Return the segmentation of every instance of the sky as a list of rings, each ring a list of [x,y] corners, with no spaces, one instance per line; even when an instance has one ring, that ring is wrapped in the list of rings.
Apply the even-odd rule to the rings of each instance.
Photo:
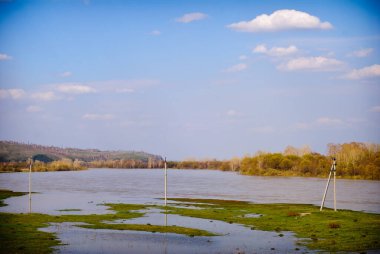
[[[316,152],[326,153],[328,143],[362,142],[380,143],[380,5],[379,1],[315,0],[216,1],[212,0],[176,1],[144,0],[125,1],[85,0],[1,0],[0,5],[0,139],[63,147],[145,151],[167,157],[172,160],[216,158],[222,159],[253,154],[258,151],[281,152],[289,145],[297,147],[308,145]]]

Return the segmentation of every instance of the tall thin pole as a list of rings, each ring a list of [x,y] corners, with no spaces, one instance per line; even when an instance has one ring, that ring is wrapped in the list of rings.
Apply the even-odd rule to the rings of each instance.
[[[320,211],[322,211],[324,204],[326,196],[330,181],[331,177],[332,170],[331,172],[331,169],[329,175],[328,179],[324,193],[320,209]]]
[[[338,210],[336,208],[336,172],[334,172],[334,211]]]
[[[165,190],[165,207],[167,204],[167,167],[166,156],[165,158],[164,164],[165,172],[165,188],[164,186]]]
[[[29,161],[29,213],[31,213],[31,187],[32,189],[31,185],[31,181],[32,165],[32,158],[30,158]]]
[[[336,209],[336,160],[337,159],[333,158],[333,162],[331,167],[328,179],[324,193],[320,209],[320,211],[322,211],[324,204],[325,200],[329,185],[331,178],[331,174],[334,173],[334,190],[333,188],[334,194],[334,211],[338,211]]]
[[[336,166],[335,161],[334,159],[334,172],[333,170],[334,178],[334,191],[333,189],[334,193],[334,211],[337,211],[336,204],[336,171],[335,164]]]

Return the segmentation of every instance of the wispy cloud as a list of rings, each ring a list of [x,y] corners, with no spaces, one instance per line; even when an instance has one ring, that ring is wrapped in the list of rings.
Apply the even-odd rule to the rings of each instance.
[[[243,116],[243,113],[240,112],[233,109],[228,110],[225,114],[229,117],[238,117]]]
[[[6,54],[4,54],[0,53],[0,61],[11,60],[12,58],[12,57]]]
[[[158,36],[161,35],[161,31],[157,30],[154,30],[149,33],[154,36]]]
[[[260,15],[253,19],[249,21],[243,21],[231,24],[227,26],[229,28],[233,30],[244,32],[263,32],[284,30],[297,29],[331,29],[333,26],[328,22],[321,22],[319,18],[311,15],[305,12],[294,10],[284,9],[276,11],[269,15],[265,14]]]
[[[291,45],[287,47],[273,47],[270,49],[267,48],[265,44],[259,44],[253,49],[253,53],[260,53],[265,54],[269,56],[279,57],[286,56],[294,54],[298,52],[298,48],[296,46],[292,45]]]
[[[380,113],[380,105],[378,106],[376,106],[372,107],[370,111],[373,112]]]
[[[245,55],[240,55],[239,58],[239,60],[244,61],[248,59],[249,58]]]
[[[190,23],[190,22],[202,20],[208,17],[206,14],[199,12],[195,12],[193,13],[189,13],[185,14],[181,17],[176,19],[177,22],[184,23]]]
[[[343,127],[348,125],[348,122],[338,118],[326,117],[320,117],[313,121],[308,123],[303,122],[301,123],[296,123],[294,126],[295,129],[300,130],[305,130],[323,128],[332,128]]]
[[[278,69],[288,71],[308,70],[315,71],[335,71],[340,69],[344,66],[343,62],[333,58],[323,57],[324,56],[319,56],[317,57],[301,57],[289,60],[289,61],[285,63],[278,66]]]
[[[380,77],[380,65],[378,64],[373,64],[375,65],[365,67],[360,69],[355,69],[351,71],[342,77],[344,78],[353,80],[371,78],[376,77]]]
[[[26,96],[26,92],[22,89],[0,89],[0,98],[11,98],[17,100],[25,97]]]
[[[80,94],[93,93],[97,91],[93,88],[89,86],[76,83],[65,83],[57,86],[57,90],[60,92],[70,94]]]
[[[63,72],[58,75],[63,78],[64,78],[72,76],[72,72],[68,71],[64,72]]]
[[[248,65],[243,63],[239,63],[239,64],[234,65],[224,70],[224,72],[231,73],[240,72],[246,69],[247,69]]]
[[[83,119],[88,120],[92,120],[99,121],[97,120],[104,121],[110,120],[114,119],[114,115],[110,114],[86,114],[82,116]]]
[[[48,92],[39,92],[31,94],[31,98],[37,100],[44,101],[48,101],[57,100],[58,98],[55,94],[55,93],[51,91],[46,91]]]
[[[353,57],[358,57],[360,58],[369,56],[373,51],[373,48],[364,48],[366,49],[362,49],[355,51],[354,51],[348,54],[348,56]]]
[[[335,126],[344,124],[344,121],[338,118],[321,117],[316,120],[316,122],[317,124],[327,126]]]

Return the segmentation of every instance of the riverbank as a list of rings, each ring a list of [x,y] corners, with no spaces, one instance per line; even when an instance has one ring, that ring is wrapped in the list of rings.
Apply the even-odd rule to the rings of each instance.
[[[361,252],[371,250],[380,250],[380,243],[378,237],[380,233],[380,215],[346,210],[340,210],[336,212],[330,209],[324,209],[321,213],[317,206],[292,204],[255,204],[247,202],[209,199],[200,199],[179,198],[172,199],[166,208],[159,205],[105,204],[110,209],[110,214],[90,215],[68,215],[54,216],[43,214],[24,214],[0,213],[0,253],[52,253],[52,247],[61,244],[54,233],[43,232],[38,229],[47,227],[51,223],[61,223],[65,222],[84,223],[77,226],[85,228],[115,230],[126,230],[182,234],[192,237],[196,236],[213,237],[215,233],[191,227],[168,226],[149,224],[127,224],[119,222],[144,216],[147,208],[152,209],[159,209],[167,212],[168,216],[176,214],[182,216],[227,222],[227,223],[243,225],[252,230],[274,231],[279,237],[283,237],[286,232],[293,232],[298,239],[297,244],[304,246],[312,250],[320,250],[332,252],[350,251]],[[9,197],[22,195],[25,193],[6,191],[2,190],[0,194],[2,200]]]

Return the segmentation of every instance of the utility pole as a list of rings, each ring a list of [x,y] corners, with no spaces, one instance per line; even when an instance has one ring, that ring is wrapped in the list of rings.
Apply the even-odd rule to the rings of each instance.
[[[167,204],[167,163],[166,158],[165,156],[164,167],[165,173],[164,171],[165,176],[165,180],[164,184],[165,184],[164,188],[165,192],[164,191],[165,199],[165,207]]]
[[[333,172],[334,181],[333,179],[334,188],[333,186],[334,204],[334,211],[337,211],[336,206],[336,158],[333,158],[333,162],[331,167],[328,179],[324,193],[320,209],[320,211],[322,211],[324,204],[325,200],[329,185],[331,179],[331,175]]]
[[[32,165],[33,159],[31,158],[29,158],[29,213],[31,213],[31,197],[32,199],[31,188],[32,188],[31,185],[32,184],[31,181]]]

